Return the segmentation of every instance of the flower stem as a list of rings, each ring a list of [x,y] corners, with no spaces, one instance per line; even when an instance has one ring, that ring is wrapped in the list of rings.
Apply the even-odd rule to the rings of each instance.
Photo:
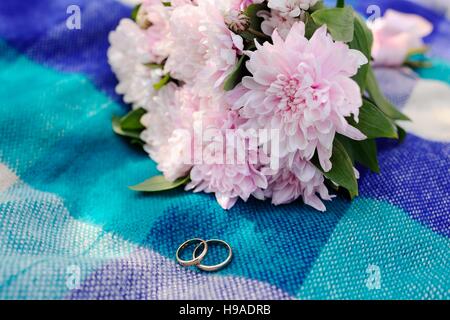
[[[255,30],[251,28],[247,29],[248,32],[254,35],[259,38],[272,39],[269,36],[261,32]]]

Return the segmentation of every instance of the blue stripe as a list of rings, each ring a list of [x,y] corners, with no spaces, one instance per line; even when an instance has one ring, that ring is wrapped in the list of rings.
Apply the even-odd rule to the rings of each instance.
[[[84,73],[96,86],[105,92],[117,102],[121,102],[121,98],[115,94],[116,79],[107,63],[108,33],[116,27],[120,19],[124,17],[129,17],[131,8],[112,0],[39,0],[34,1],[0,1],[0,36],[10,45],[34,61],[61,71]],[[66,12],[68,6],[73,4],[78,5],[81,10],[81,30],[69,30],[66,26],[66,20],[69,16]]]

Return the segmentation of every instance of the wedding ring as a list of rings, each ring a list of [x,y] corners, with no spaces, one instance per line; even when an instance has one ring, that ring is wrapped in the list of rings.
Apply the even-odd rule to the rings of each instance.
[[[232,257],[233,256],[231,247],[229,244],[222,240],[216,239],[212,239],[207,241],[206,240],[206,245],[209,243],[216,243],[220,244],[224,246],[228,249],[229,253],[226,259],[222,262],[218,264],[210,266],[201,264],[201,263],[195,265],[198,269],[209,272],[219,271],[228,265],[231,261]],[[198,244],[194,250],[193,255],[193,257],[195,260],[197,251],[201,245],[202,244]]]
[[[195,266],[199,265],[207,253],[208,249],[208,246],[207,241],[198,238],[194,238],[186,241],[182,244],[180,246],[177,250],[176,253],[176,258],[180,265],[185,266],[185,267],[190,266]],[[191,244],[197,242],[201,242],[196,247],[194,251],[194,255],[192,260],[184,260],[180,258],[180,254],[182,250],[183,250]],[[203,244],[203,250],[197,258],[196,254],[195,254],[200,246],[202,246]]]

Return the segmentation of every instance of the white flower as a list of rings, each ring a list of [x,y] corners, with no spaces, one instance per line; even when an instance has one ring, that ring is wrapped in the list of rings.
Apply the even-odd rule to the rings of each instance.
[[[154,152],[152,157],[154,161],[158,163],[157,169],[162,172],[167,180],[172,182],[180,178],[186,177],[189,173],[192,167],[192,161],[190,161],[191,143],[191,136],[186,134],[186,130],[182,129],[175,129],[165,144],[159,148],[158,152]]]
[[[316,4],[320,0],[269,0],[268,7],[274,10],[280,11],[281,14],[286,15],[292,17],[299,17],[303,11],[305,11]]]
[[[175,84],[170,83],[158,91],[158,94],[154,96],[146,109],[147,113],[141,118],[141,122],[147,129],[142,132],[141,139],[147,144],[145,147],[147,152],[153,157],[154,153],[159,151],[160,147],[167,143],[169,138],[176,127],[174,121],[176,116],[175,103],[175,93],[178,88]]]
[[[201,101],[187,85],[179,89],[174,83],[170,83],[157,92],[159,94],[152,98],[152,102],[145,115],[141,119],[141,123],[147,128],[141,133],[141,138],[146,144],[143,148],[158,165],[157,169],[162,172],[167,180],[172,181],[182,177],[186,176],[192,166],[191,155],[191,145],[193,137],[193,116],[200,106]]]
[[[165,71],[177,79],[186,82],[192,82],[198,89],[199,93],[205,95],[202,91],[207,87],[220,88],[226,78],[232,71],[237,62],[237,57],[243,48],[243,39],[229,30],[225,22],[224,17],[220,10],[208,3],[208,1],[202,1],[198,6],[190,5],[186,5],[175,8],[172,14],[170,22],[171,28],[171,47],[170,54],[165,66]]]
[[[144,30],[147,37],[147,41],[151,53],[153,62],[159,64],[163,62],[169,56],[169,36],[170,32],[169,21],[172,7],[164,6],[162,2],[158,0],[145,0],[142,4],[138,12],[137,18],[136,20],[138,25]]]
[[[186,186],[186,190],[194,190],[194,192],[199,192],[214,193],[218,202],[223,209],[227,210],[234,206],[238,198],[247,201],[251,195],[261,189],[267,188],[267,179],[259,170],[258,157],[258,150],[249,148],[248,138],[236,129],[240,121],[237,112],[226,110],[226,108],[217,108],[212,112],[198,112],[196,115],[202,123],[202,132],[199,134],[211,136],[211,140],[201,140],[202,157],[200,162],[194,165],[190,174],[191,182]],[[213,103],[218,100],[212,100]]]
[[[153,85],[161,80],[162,70],[149,68],[145,65],[152,62],[152,57],[145,33],[130,19],[122,19],[116,30],[110,33],[109,37],[109,41],[111,45],[108,51],[108,60],[119,82],[116,88],[116,93],[124,95],[124,101],[133,105],[133,108],[145,107],[153,97],[154,92]]]
[[[274,10],[268,11],[263,10],[257,13],[258,16],[264,19],[261,25],[261,28],[264,33],[269,36],[272,36],[273,32],[276,30],[283,39],[287,39],[286,38],[294,23],[298,21],[297,19],[292,17],[288,15],[283,15],[278,11]]]

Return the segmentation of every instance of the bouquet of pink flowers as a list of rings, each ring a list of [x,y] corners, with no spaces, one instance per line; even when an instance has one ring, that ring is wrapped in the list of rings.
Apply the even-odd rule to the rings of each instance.
[[[119,81],[117,90],[133,108],[129,115],[113,118],[113,127],[116,133],[139,143],[156,163],[162,174],[131,188],[138,191],[153,192],[168,190],[185,185],[185,189],[199,192],[214,193],[219,204],[228,210],[240,199],[246,201],[252,196],[261,200],[270,199],[274,205],[289,203],[301,198],[304,203],[322,211],[326,210],[323,200],[332,200],[331,191],[343,191],[352,198],[359,195],[355,162],[379,172],[375,139],[380,137],[398,139],[405,135],[395,120],[408,120],[381,93],[370,64],[373,35],[363,19],[341,1],[334,7],[327,7],[319,0],[175,0],[168,2],[145,0],[133,10],[132,19],[123,19],[110,37],[109,61]]]

